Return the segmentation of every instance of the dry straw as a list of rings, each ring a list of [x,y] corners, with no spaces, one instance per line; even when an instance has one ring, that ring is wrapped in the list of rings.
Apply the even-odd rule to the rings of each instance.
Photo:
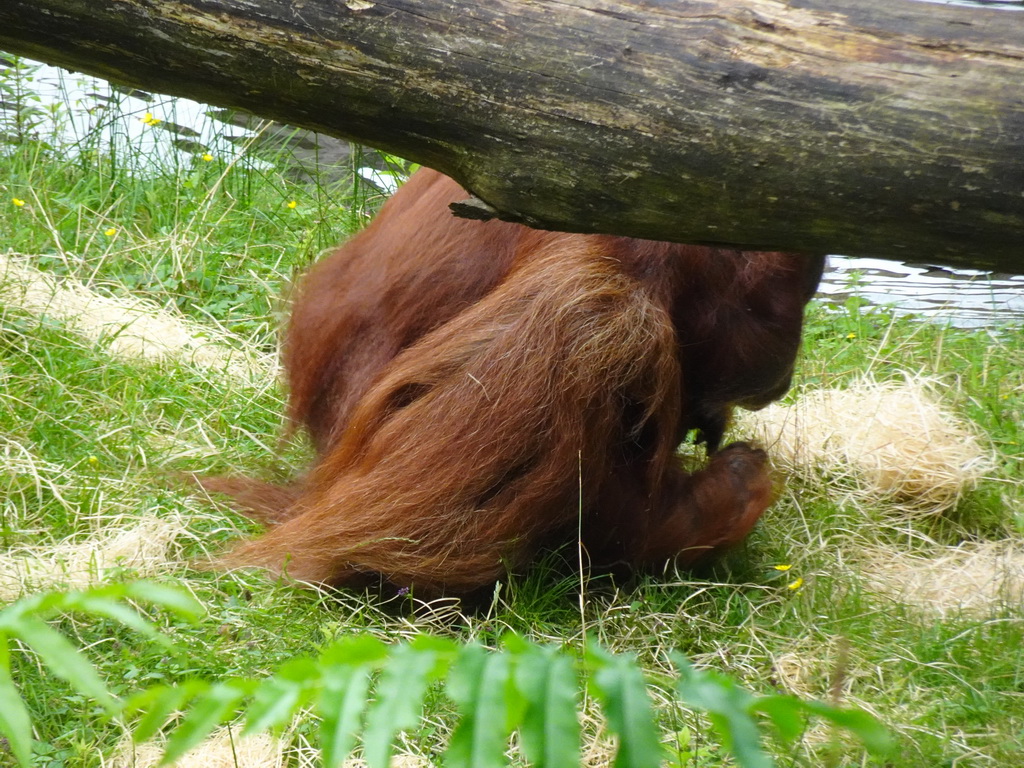
[[[176,543],[186,534],[185,522],[176,518],[166,519],[148,515],[129,525],[121,524],[83,540],[66,542],[46,547],[30,547],[0,554],[0,602],[11,601],[26,593],[53,588],[83,589],[101,582],[111,569],[128,568],[141,577],[160,575],[179,562]]]
[[[824,478],[847,488],[862,502],[884,501],[895,509],[917,514],[938,514],[952,507],[988,473],[993,465],[991,452],[984,444],[974,427],[944,407],[938,395],[941,386],[936,381],[908,374],[902,380],[879,382],[867,376],[844,388],[805,391],[792,405],[775,405],[742,417],[738,431],[749,434],[767,448],[777,469],[814,481]]]
[[[241,737],[226,727],[216,731],[197,747],[170,765],[174,768],[281,768],[284,762],[282,745],[280,741],[266,734],[258,734]],[[156,768],[161,765],[164,744],[153,741],[134,746],[127,736],[115,752],[113,758],[106,762],[105,768]]]
[[[278,739],[266,734],[239,735],[240,728],[220,728],[196,747],[174,762],[166,765],[170,768],[282,768],[283,764],[297,764],[301,767],[319,765],[318,753],[305,754],[306,749],[296,755],[294,748],[287,746],[287,739]],[[159,768],[165,744],[161,741],[153,741],[134,746],[127,735],[103,768]],[[406,753],[392,756],[389,768],[429,768],[430,763],[422,757]],[[366,763],[357,757],[343,761],[341,768],[365,768]]]
[[[864,572],[869,588],[903,603],[914,606],[943,617],[951,615],[986,616],[1001,605],[1018,614],[1024,604],[1024,544],[1017,541],[989,541],[944,548],[927,556],[880,549],[866,551]]]
[[[202,368],[221,369],[236,375],[264,377],[273,366],[250,350],[242,348],[230,334],[190,323],[179,314],[139,299],[113,298],[99,295],[77,280],[65,278],[60,281],[30,266],[28,257],[0,253],[0,302],[36,316],[47,316],[96,343],[103,344],[113,356],[157,360],[172,358],[188,360]]]

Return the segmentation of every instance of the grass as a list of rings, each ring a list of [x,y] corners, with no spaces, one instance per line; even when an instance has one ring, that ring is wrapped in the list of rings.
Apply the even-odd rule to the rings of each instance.
[[[493,643],[507,630],[577,648],[594,636],[609,650],[636,652],[654,677],[667,669],[667,652],[678,648],[697,662],[730,673],[756,692],[785,691],[861,705],[892,727],[899,743],[894,766],[1000,766],[1020,764],[1024,721],[1024,608],[1016,591],[1024,542],[1024,341],[1013,331],[959,331],[900,318],[852,302],[837,312],[816,305],[810,313],[804,356],[790,403],[809,389],[844,386],[868,373],[885,382],[908,370],[938,379],[942,404],[977,429],[995,453],[992,468],[955,508],[940,515],[898,515],[885,503],[853,500],[827,470],[813,478],[790,477],[775,505],[744,547],[708,573],[662,573],[622,584],[600,577],[583,583],[554,557],[501,585],[489,603],[472,612],[452,600],[423,605],[412,597],[386,604],[364,594],[305,592],[249,574],[206,573],[187,564],[251,529],[248,523],[187,493],[174,479],[176,472],[237,470],[281,477],[301,467],[306,451],[300,443],[277,451],[283,405],[272,362],[281,299],[294,275],[366,217],[365,193],[345,183],[304,183],[249,155],[205,160],[200,154],[146,177],[131,170],[140,160],[110,155],[84,140],[82,154],[50,147],[40,125],[0,149],[0,222],[11,261],[122,303],[145,299],[191,334],[205,335],[258,361],[263,375],[242,376],[188,354],[151,359],[116,352],[114,331],[91,335],[67,316],[30,309],[5,287],[0,322],[0,581],[30,591],[51,583],[157,577],[191,590],[209,611],[196,627],[153,615],[184,652],[171,654],[108,622],[67,617],[61,626],[84,647],[115,693],[191,675],[260,674],[343,635],[370,633],[392,642],[421,631]],[[38,766],[106,766],[123,733],[23,654],[14,671],[37,723]],[[729,764],[700,719],[688,712],[665,709],[662,726],[680,767]],[[951,586],[962,580],[966,561],[955,553],[979,552],[969,567],[990,570],[997,586],[988,598],[961,611],[953,587],[916,599],[905,590],[924,567],[933,586],[947,569]],[[868,761],[856,747],[813,725],[795,750],[778,752],[781,765],[858,765]],[[449,710],[438,696],[419,731],[403,736],[402,750],[430,762],[447,734]],[[106,560],[110,533],[137,530],[152,541],[151,520],[165,521],[168,542],[157,554],[125,544]],[[299,722],[287,739],[286,763],[307,764],[313,726]],[[605,765],[610,754],[597,722],[590,722],[589,764]],[[24,574],[31,562],[44,563],[47,576]]]

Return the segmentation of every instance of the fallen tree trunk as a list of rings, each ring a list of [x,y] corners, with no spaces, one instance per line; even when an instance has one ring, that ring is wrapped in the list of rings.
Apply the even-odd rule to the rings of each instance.
[[[233,107],[376,146],[451,174],[505,218],[554,229],[613,232],[657,239],[882,256],[1024,272],[1024,13],[955,7],[897,0],[355,0],[5,0],[0,5],[0,48],[132,85]]]

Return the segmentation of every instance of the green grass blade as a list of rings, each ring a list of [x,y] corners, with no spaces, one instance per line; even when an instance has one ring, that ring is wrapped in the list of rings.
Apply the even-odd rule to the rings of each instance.
[[[558,768],[580,764],[580,747],[579,722],[577,716],[577,695],[578,679],[572,660],[554,648],[530,650],[518,658],[515,674],[516,685],[525,702],[525,707],[519,731],[523,750],[528,760],[538,768]]]
[[[498,768],[506,763],[504,755],[511,727],[509,720],[510,698],[516,694],[510,683],[512,669],[509,655],[504,653],[491,653],[477,645],[468,645],[462,651],[449,673],[447,691],[458,706],[460,717],[446,751],[445,764],[470,768]]]
[[[614,761],[615,768],[657,768],[664,756],[653,717],[653,710],[642,673],[634,657],[625,655],[615,656],[593,644],[588,650],[587,661],[592,670],[591,685],[603,707],[610,730],[619,736],[619,748]]]
[[[117,712],[117,705],[93,666],[75,646],[62,635],[40,620],[23,615],[12,629],[18,638],[38,654],[43,663],[56,675],[67,681],[77,691],[94,699],[111,714]]]
[[[30,715],[10,674],[10,653],[6,636],[0,636],[0,710],[0,732],[7,741],[8,746],[18,763],[24,768],[28,768],[31,761],[32,728]]]

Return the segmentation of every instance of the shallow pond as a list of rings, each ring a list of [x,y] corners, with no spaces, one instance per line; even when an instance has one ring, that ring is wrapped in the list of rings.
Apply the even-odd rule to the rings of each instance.
[[[1001,275],[972,270],[923,265],[914,265],[880,259],[831,256],[819,293],[825,299],[841,305],[848,296],[855,295],[872,305],[890,307],[898,315],[912,314],[934,321],[960,327],[984,327],[1024,324],[1024,275]]]

